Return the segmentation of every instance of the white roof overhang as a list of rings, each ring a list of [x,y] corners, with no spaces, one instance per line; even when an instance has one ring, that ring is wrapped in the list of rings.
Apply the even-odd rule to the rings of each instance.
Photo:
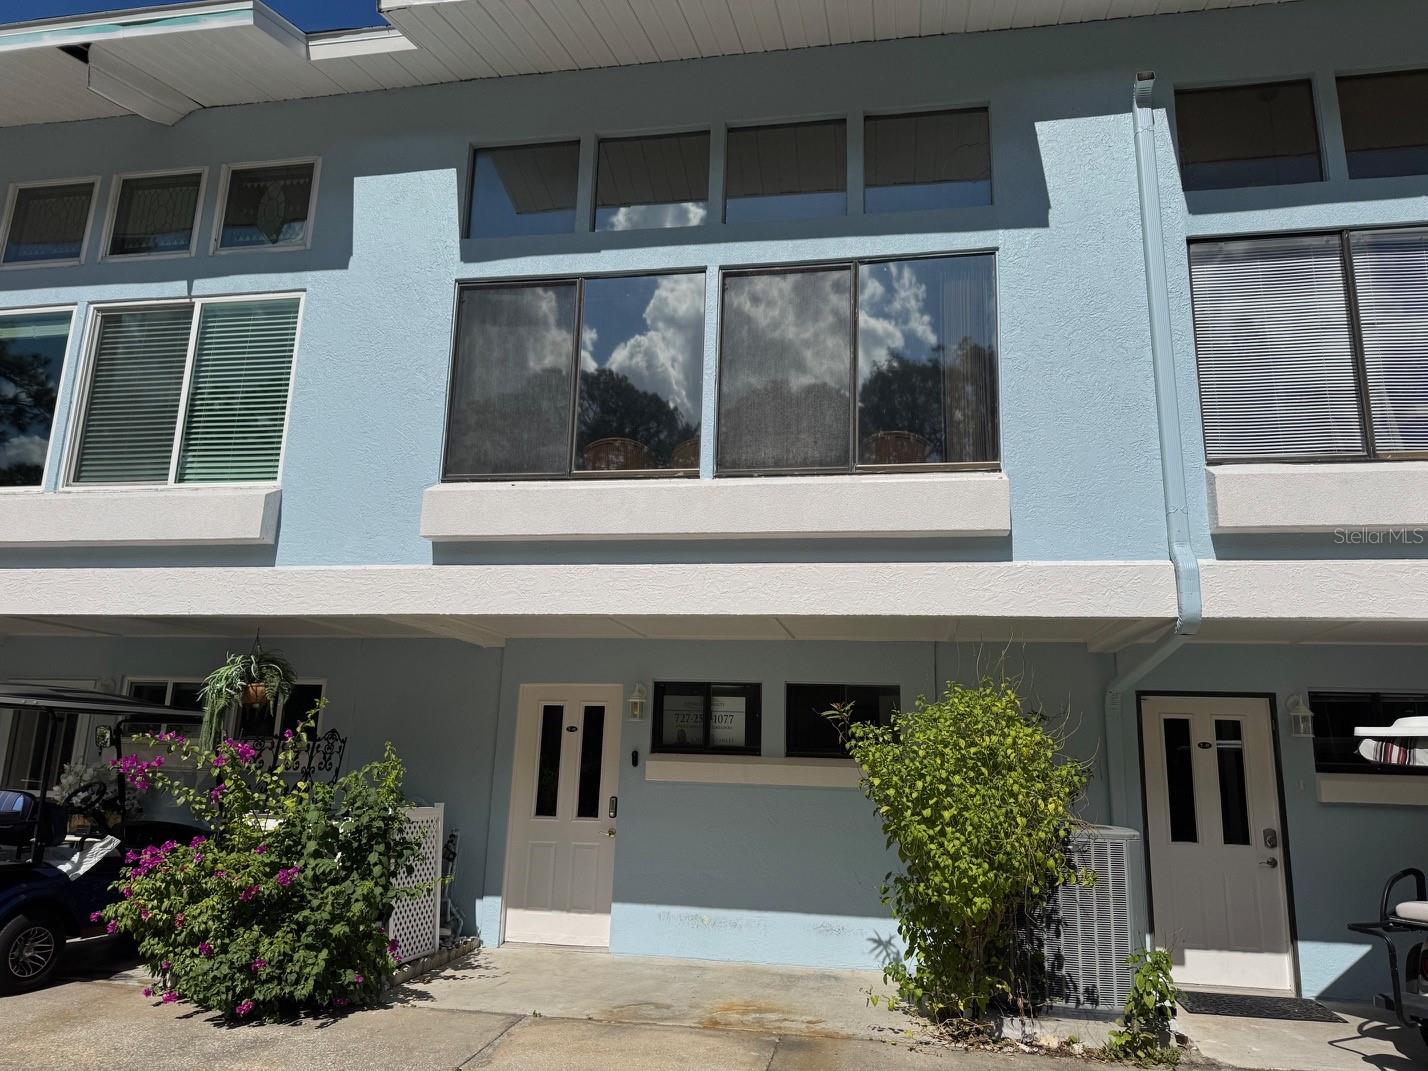
[[[258,0],[197,0],[188,4],[0,26],[0,127],[136,114],[169,125],[196,108],[290,99],[474,79],[785,50],[855,42],[1003,30],[1284,2],[1293,0],[747,0],[633,0],[619,4],[586,0],[379,0],[388,26],[306,35]]]

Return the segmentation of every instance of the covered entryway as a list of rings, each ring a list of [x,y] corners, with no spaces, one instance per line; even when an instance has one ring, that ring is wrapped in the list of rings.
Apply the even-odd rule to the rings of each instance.
[[[1172,951],[1176,980],[1182,985],[1287,992],[1295,990],[1271,701],[1262,697],[1146,696],[1141,705],[1144,781],[1155,943]]]
[[[504,895],[504,937],[505,941],[601,947],[609,947],[616,828],[619,736],[623,691],[619,685],[525,685],[521,688],[514,762],[508,854]]]

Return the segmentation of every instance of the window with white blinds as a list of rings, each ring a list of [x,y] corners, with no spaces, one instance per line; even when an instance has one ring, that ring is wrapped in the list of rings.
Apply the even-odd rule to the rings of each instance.
[[[1394,231],[1195,243],[1190,249],[1198,372],[1208,461],[1347,459],[1408,456],[1428,450],[1428,231]]]
[[[1381,454],[1414,454],[1428,452],[1428,230],[1354,233],[1350,238],[1358,314],[1375,451]]]
[[[272,299],[214,300],[176,306],[99,312],[88,393],[72,478],[75,484],[116,484],[270,482],[278,476],[301,299],[295,296]]]

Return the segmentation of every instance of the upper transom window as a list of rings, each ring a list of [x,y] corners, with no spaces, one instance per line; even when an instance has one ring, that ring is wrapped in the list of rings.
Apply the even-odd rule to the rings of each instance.
[[[1190,191],[1317,182],[1323,178],[1312,84],[1307,81],[1178,91],[1176,95],[1176,122],[1183,188]]]
[[[460,294],[444,471],[446,479],[492,476],[560,476],[617,472],[657,474],[689,473],[698,469],[703,375],[704,275],[700,272],[468,286]]]
[[[842,216],[847,211],[847,124],[842,118],[837,120],[730,129],[727,134],[726,196],[725,219],[730,223]]]
[[[864,210],[871,212],[934,210],[990,204],[992,199],[990,139],[987,109],[976,109],[874,117],[867,117],[864,128],[865,178]]]
[[[578,141],[479,149],[474,150],[468,232],[472,238],[504,237],[567,233],[575,231],[577,194],[579,183],[580,146]]]
[[[202,170],[123,177],[118,179],[106,253],[110,257],[148,255],[188,255],[192,253],[205,176]]]
[[[42,265],[77,264],[82,261],[91,220],[96,182],[92,179],[17,186],[12,189],[10,206],[6,214],[3,261],[7,265]]]
[[[710,160],[708,131],[658,136],[601,140],[598,148],[595,230],[623,230],[693,226],[701,224],[707,219]]]
[[[1339,78],[1337,84],[1342,125],[1350,177],[1355,179],[1428,174],[1428,69],[1382,74]]]
[[[316,161],[307,161],[234,167],[225,169],[223,190],[220,195],[221,215],[215,246],[218,251],[307,248],[310,244],[311,218],[316,190]]]
[[[296,296],[275,298],[209,299],[187,304],[101,310],[96,316],[86,399],[71,478],[74,484],[130,484],[272,482],[278,477],[301,300]]]
[[[822,472],[932,465],[991,466],[999,460],[994,259],[991,255],[962,255],[894,261],[729,273],[724,276],[719,386],[718,466],[721,473]]]

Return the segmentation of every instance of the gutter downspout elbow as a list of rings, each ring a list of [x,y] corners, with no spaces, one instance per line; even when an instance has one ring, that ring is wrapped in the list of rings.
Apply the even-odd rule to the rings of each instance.
[[[1139,780],[1139,767],[1128,746],[1123,711],[1126,694],[1199,631],[1203,616],[1199,562],[1191,544],[1181,419],[1176,380],[1153,104],[1154,72],[1142,72],[1136,75],[1133,94],[1136,156],[1150,332],[1150,346],[1155,392],[1168,549],[1176,580],[1177,616],[1174,628],[1134,665],[1118,670],[1106,689],[1104,710],[1112,823],[1139,826],[1140,807],[1132,808],[1129,787]]]

